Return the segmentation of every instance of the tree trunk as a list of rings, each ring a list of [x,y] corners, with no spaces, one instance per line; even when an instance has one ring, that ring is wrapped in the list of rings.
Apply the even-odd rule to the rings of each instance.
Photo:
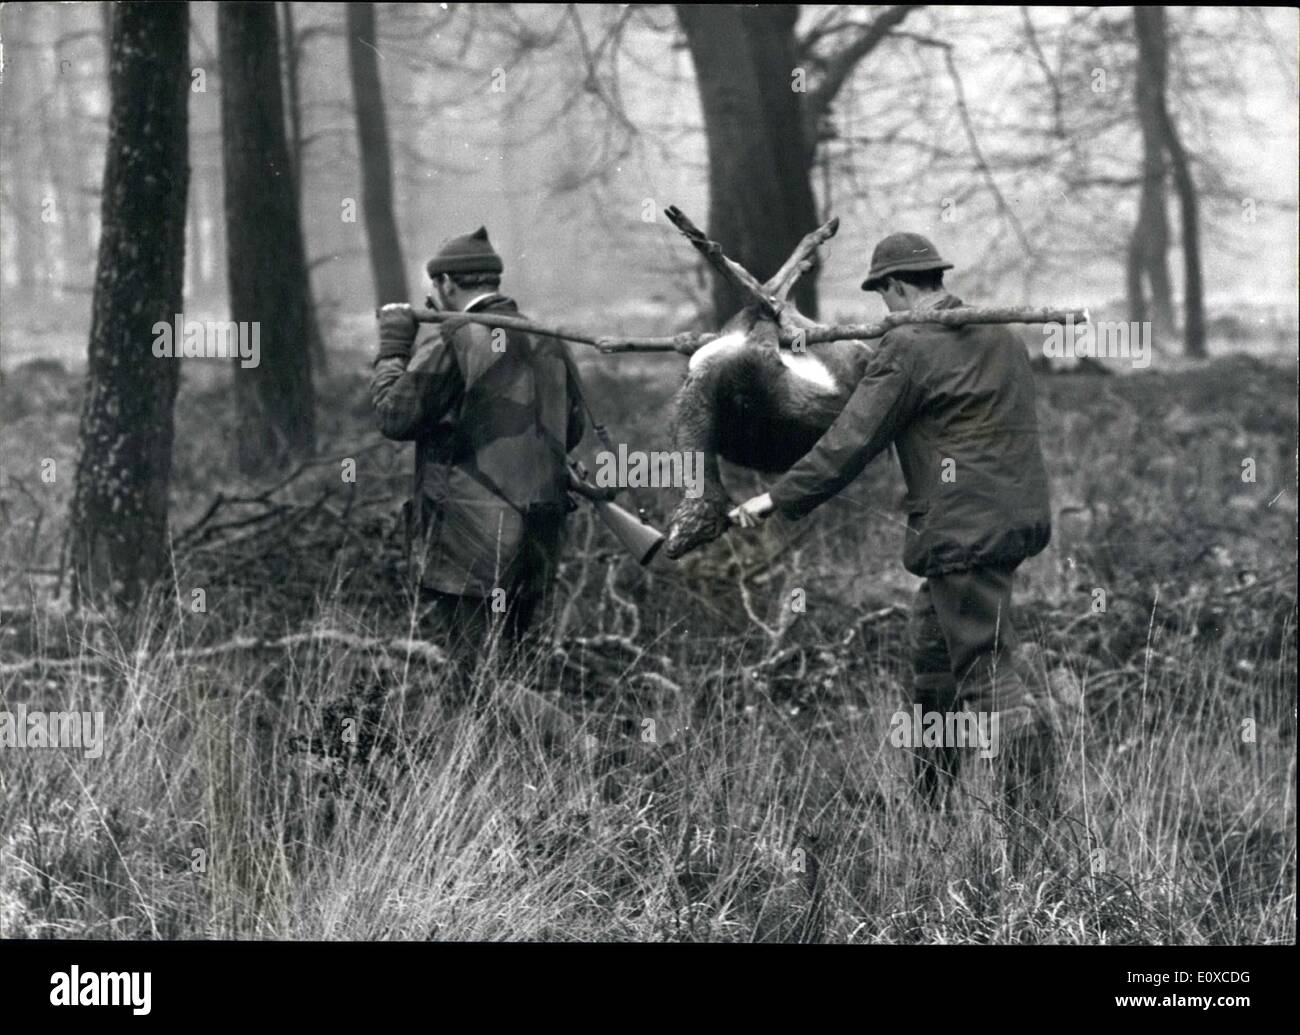
[[[1161,56],[1161,88],[1157,100],[1157,125],[1170,166],[1179,201],[1184,272],[1184,315],[1183,328],[1186,356],[1203,359],[1206,353],[1204,304],[1199,232],[1198,193],[1191,171],[1190,162],[1168,108],[1167,92],[1164,88],[1165,58],[1167,51],[1166,11],[1162,7],[1138,8],[1143,26],[1138,39],[1145,35],[1155,43],[1148,43],[1148,49],[1158,49]]]
[[[295,201],[301,206],[303,175],[302,159],[303,151],[303,140],[299,67],[299,52],[294,23],[293,4],[289,2],[279,2],[279,8],[283,18],[283,31],[282,40],[285,84],[287,98],[288,134],[290,158],[294,179]]]
[[[33,28],[23,19],[15,17],[5,21],[6,75],[2,96],[8,117],[0,126],[0,181],[5,189],[0,192],[0,220],[12,236],[13,246],[0,252],[4,278],[14,277],[16,296],[27,299],[37,295],[36,258],[38,254],[41,210],[41,190],[36,177],[21,174],[23,169],[30,168],[35,153],[30,132],[21,132],[20,119],[26,120],[39,84],[34,70],[22,75],[17,74],[24,50],[36,55],[36,47],[26,36]],[[19,306],[16,302],[8,316],[16,318]]]
[[[1164,340],[1173,330],[1173,306],[1171,281],[1168,265],[1169,235],[1166,188],[1165,143],[1161,114],[1166,89],[1167,55],[1163,8],[1134,7],[1134,18],[1138,49],[1136,68],[1136,108],[1142,139],[1143,161],[1138,214],[1128,249],[1127,287],[1129,298],[1130,319],[1141,323],[1152,319],[1157,338]]]
[[[251,368],[234,359],[238,436],[237,459],[242,472],[253,475],[275,470],[291,457],[312,453],[315,447],[311,352],[316,329],[292,172],[286,143],[275,4],[264,1],[218,5],[219,55],[222,85],[222,128],[229,295],[232,321],[259,325],[260,365]]]
[[[800,95],[792,78],[797,62],[794,31],[798,6],[769,4],[764,6],[680,5],[676,9],[694,64],[707,137],[709,164],[709,236],[723,245],[728,254],[762,281],[770,277],[818,220],[811,182],[813,149],[805,137]],[[714,276],[712,296],[716,319],[723,322],[748,301],[725,279]],[[811,318],[817,314],[816,273],[813,269],[800,280],[793,293],[797,307]]]
[[[1184,265],[1184,320],[1185,352],[1189,357],[1202,358],[1206,356],[1204,299],[1199,234],[1198,197],[1188,158],[1168,111],[1164,108],[1163,121],[1174,181],[1179,197]]]
[[[382,88],[375,47],[376,27],[374,3],[350,1],[347,5],[348,43],[363,190],[363,211],[377,304],[408,301],[409,296],[398,231],[393,209],[391,158]]]
[[[300,57],[299,42],[296,35],[292,2],[282,2],[278,5],[283,18],[283,29],[282,33],[284,76],[287,101],[287,127],[290,164],[295,202],[301,220],[304,173],[303,159],[304,147],[302,107],[300,92]],[[312,320],[310,346],[314,370],[322,376],[329,370],[328,355],[318,324]],[[310,291],[310,264],[308,264],[308,285]]]
[[[57,8],[59,35],[55,48],[59,71],[56,77],[57,132],[60,137],[58,156],[69,191],[61,199],[62,208],[60,228],[63,247],[64,279],[73,292],[88,291],[97,255],[97,240],[91,233],[93,214],[99,203],[95,185],[102,175],[102,167],[97,163],[102,153],[86,145],[86,141],[97,128],[97,119],[86,111],[87,90],[79,81],[79,68],[69,67],[65,72],[63,60],[70,60],[72,51],[63,49],[65,44],[83,34],[89,12],[78,5],[62,5]],[[82,305],[81,299],[77,298],[75,304]]]
[[[88,355],[88,385],[80,426],[80,447],[69,532],[76,598],[112,592],[128,602],[167,570],[167,503],[172,464],[173,410],[179,379],[177,361],[153,357],[154,324],[170,323],[181,310],[187,182],[189,8],[186,4],[130,3],[115,4],[111,33],[109,142],[102,191],[102,228],[98,251]]]

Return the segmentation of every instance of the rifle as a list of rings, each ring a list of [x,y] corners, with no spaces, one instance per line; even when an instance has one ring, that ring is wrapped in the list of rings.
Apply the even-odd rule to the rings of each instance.
[[[598,515],[615,537],[642,566],[646,566],[653,560],[664,540],[664,535],[644,520],[644,514],[635,515],[611,501],[619,491],[615,488],[601,488],[590,483],[587,479],[587,472],[579,461],[569,460],[569,489],[590,502]]]

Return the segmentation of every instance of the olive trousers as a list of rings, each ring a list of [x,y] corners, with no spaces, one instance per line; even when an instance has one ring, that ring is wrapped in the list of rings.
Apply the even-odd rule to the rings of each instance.
[[[913,668],[912,698],[926,712],[950,713],[963,709],[988,716],[997,714],[1000,743],[997,762],[1006,800],[1017,805],[1033,795],[1044,805],[1053,794],[1051,729],[1045,697],[1034,692],[1014,659],[1017,639],[1011,620],[1011,599],[1015,565],[975,568],[928,577],[916,593],[910,622]],[[946,743],[939,747],[914,747],[917,782],[923,797],[936,804],[959,771],[962,756],[971,747]]]

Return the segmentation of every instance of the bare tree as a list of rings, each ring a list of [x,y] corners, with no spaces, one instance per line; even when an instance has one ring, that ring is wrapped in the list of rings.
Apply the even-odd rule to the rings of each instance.
[[[282,46],[287,115],[287,132],[295,199],[301,219],[304,171],[303,157],[305,148],[303,128],[303,106],[301,96],[301,42],[295,27],[293,3],[284,0],[278,4],[282,20]],[[314,369],[321,375],[328,371],[328,353],[317,321],[313,320],[310,346]],[[310,291],[310,263],[308,271]]]
[[[1191,173],[1190,162],[1167,106],[1168,35],[1165,9],[1143,5],[1133,8],[1137,53],[1137,103],[1143,138],[1143,186],[1138,219],[1130,252],[1129,293],[1133,319],[1144,319],[1146,307],[1132,269],[1134,250],[1145,249],[1145,268],[1152,291],[1155,320],[1171,322],[1166,250],[1169,244],[1164,209],[1164,156],[1168,159],[1179,201],[1184,272],[1184,324],[1185,352],[1189,357],[1205,356],[1205,326],[1197,188]]]
[[[377,304],[408,300],[407,284],[398,231],[393,209],[392,168],[385,107],[375,45],[376,21],[373,2],[351,2],[347,4],[348,43],[363,189],[363,211]]]
[[[1153,31],[1152,18],[1141,8],[1134,8],[1134,14],[1138,51],[1135,73],[1135,103],[1142,144],[1142,171],[1137,215],[1127,252],[1126,285],[1131,319],[1141,323],[1153,318],[1161,341],[1173,328],[1172,288],[1168,265],[1169,233],[1166,184],[1165,141],[1162,115],[1167,79],[1167,51],[1162,27]]]
[[[677,16],[693,59],[708,141],[710,202],[708,233],[758,277],[771,277],[817,219],[811,174],[818,145],[835,97],[859,65],[915,8],[905,5],[886,8],[869,23],[838,22],[834,30],[822,24],[805,40],[796,38],[797,5],[678,5]],[[714,277],[713,300],[715,314],[724,317],[742,306],[745,301],[725,279]],[[811,317],[817,315],[816,270],[802,278],[794,291],[797,306]],[[827,53],[818,44],[834,34],[849,39]]]
[[[1171,67],[1172,33],[1164,8],[1140,7],[1130,9],[1086,9],[1057,26],[1055,68],[1047,57],[1046,43],[1027,8],[1021,16],[1029,51],[1046,80],[1047,90],[1029,109],[1041,117],[1037,127],[1024,127],[1014,152],[997,157],[998,164],[1055,177],[1071,208],[1087,221],[1070,235],[1093,250],[1116,233],[1118,218],[1128,239],[1125,254],[1125,288],[1130,320],[1153,323],[1158,341],[1171,339],[1176,321],[1170,259],[1173,237],[1168,211],[1171,179],[1179,203],[1184,295],[1183,333],[1187,355],[1204,355],[1204,308],[1200,253],[1200,190],[1192,177],[1191,162],[1169,109],[1169,97],[1176,94],[1183,114],[1203,114],[1235,93],[1233,84],[1204,75],[1204,69],[1183,69],[1180,81]],[[1133,86],[1132,92],[1094,87],[1087,91],[1062,89],[1062,80],[1084,81],[1108,69]],[[1224,171],[1206,154],[1198,167],[1205,180],[1222,182]],[[1231,53],[1244,42],[1236,32],[1215,40]],[[1191,17],[1186,18],[1183,34],[1197,31]],[[1024,140],[1041,142],[1026,154]],[[1066,261],[1078,262],[1078,253],[1065,252]],[[1043,97],[1051,102],[1044,112]]]
[[[289,456],[310,453],[315,447],[311,352],[317,334],[292,171],[286,142],[275,4],[268,1],[218,6],[218,45],[222,77],[222,127],[229,290],[232,321],[260,324],[260,365],[249,368],[234,360],[238,437],[237,458],[241,471],[252,475],[275,467]]]
[[[102,231],[99,245],[88,356],[88,387],[80,425],[80,450],[69,530],[76,597],[110,592],[129,601],[167,569],[167,502],[172,468],[173,412],[180,371],[174,359],[156,359],[151,348],[155,323],[170,323],[181,309],[188,168],[188,5],[131,2],[116,5],[111,28],[109,141],[102,193]]]

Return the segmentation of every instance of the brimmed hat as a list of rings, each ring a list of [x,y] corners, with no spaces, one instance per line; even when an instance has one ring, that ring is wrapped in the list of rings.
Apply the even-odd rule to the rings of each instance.
[[[472,233],[448,239],[433,258],[428,261],[426,268],[431,279],[445,273],[502,273],[504,268],[502,260],[492,247],[485,227],[481,226]]]
[[[886,276],[899,272],[919,272],[931,270],[944,270],[952,268],[953,264],[942,259],[934,245],[923,235],[910,232],[899,232],[885,237],[875,248],[868,277],[861,283],[862,290],[873,291]]]

